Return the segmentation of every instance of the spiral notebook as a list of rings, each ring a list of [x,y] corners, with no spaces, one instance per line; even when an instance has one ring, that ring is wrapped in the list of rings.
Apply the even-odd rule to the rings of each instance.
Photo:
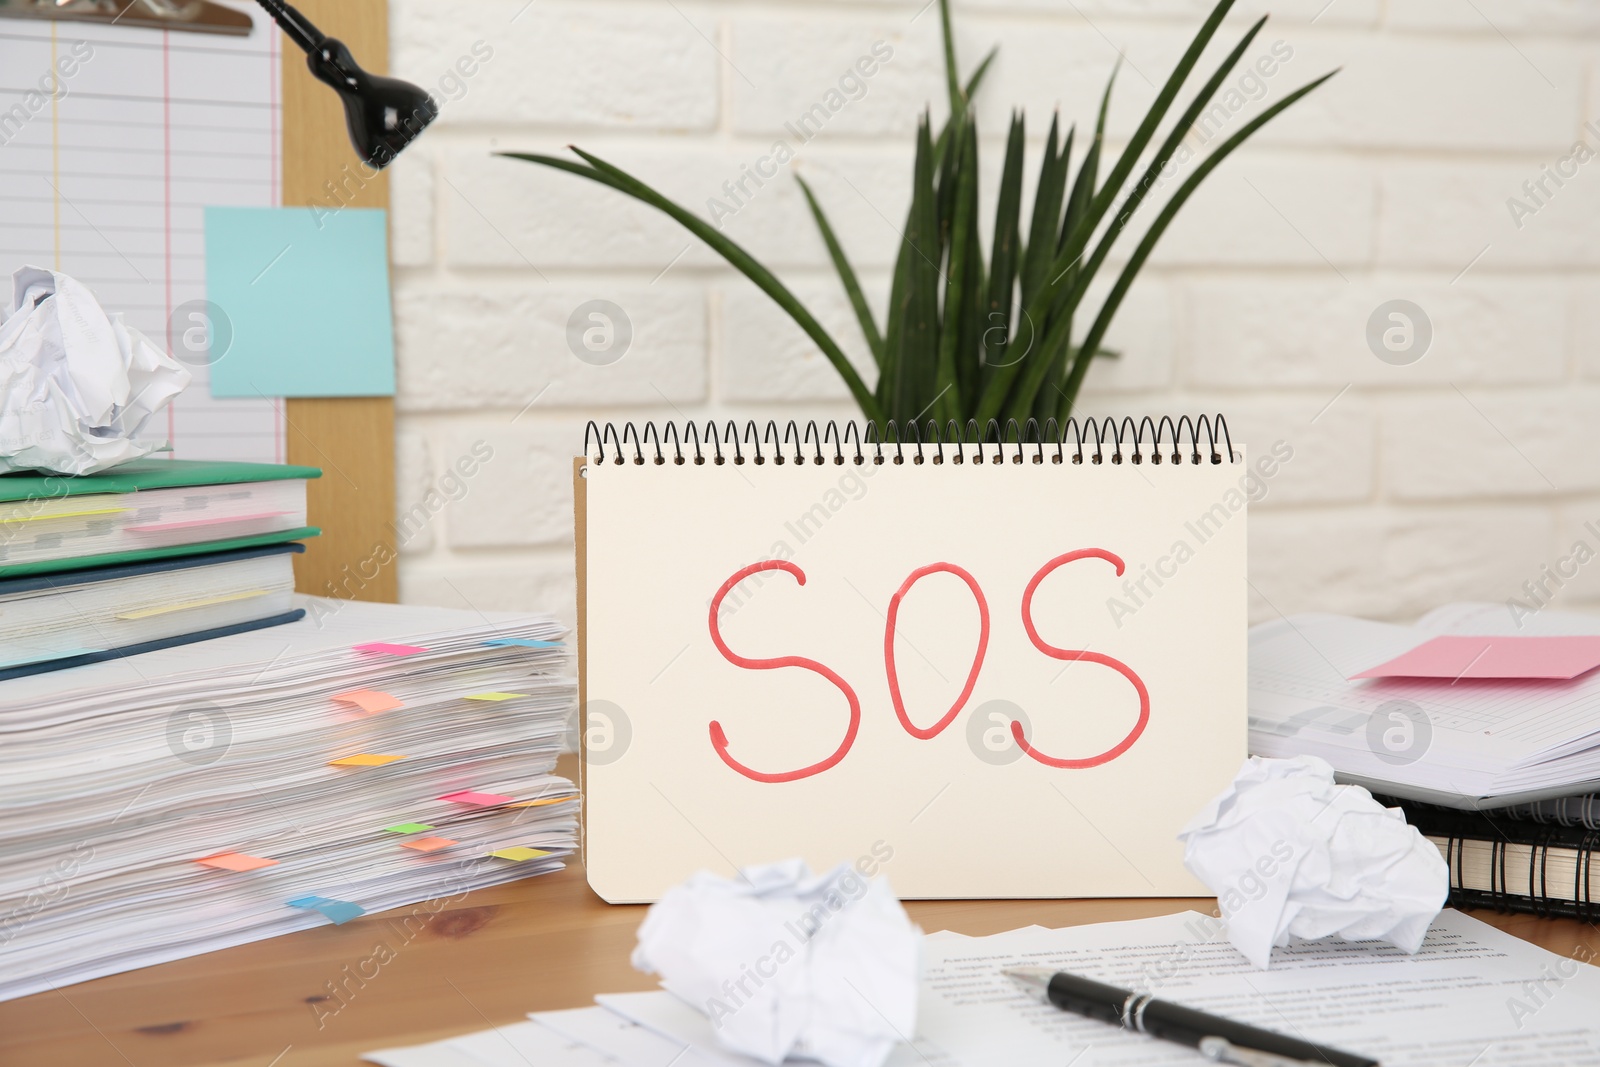
[[[878,435],[856,424],[592,425],[574,466],[588,880],[609,901],[649,901],[702,868],[721,873],[798,854],[820,870],[844,863],[887,876],[902,897],[1202,896],[1206,890],[1184,870],[1177,832],[1234,775],[1246,749],[1246,508],[1264,483],[1220,417],[959,428]]]

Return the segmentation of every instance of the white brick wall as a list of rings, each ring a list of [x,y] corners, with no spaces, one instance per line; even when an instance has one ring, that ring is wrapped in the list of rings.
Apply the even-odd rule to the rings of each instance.
[[[1599,152],[1600,99],[1600,3],[1577,0],[1242,0],[1215,58],[1259,12],[1274,10],[1250,57],[1276,46],[1292,53],[1265,82],[1269,101],[1334,65],[1344,71],[1223,166],[1179,218],[1131,295],[1108,343],[1125,354],[1094,369],[1082,408],[1092,414],[1224,410],[1241,439],[1260,449],[1282,439],[1295,449],[1252,519],[1252,615],[1315,609],[1411,617],[1446,599],[1511,597],[1600,524],[1600,157],[1530,199],[1524,191],[1582,139]],[[881,42],[866,88],[726,223],[726,231],[783,275],[857,361],[870,363],[790,171],[800,169],[819,190],[875,304],[883,306],[908,190],[912,130],[921,106],[943,112],[937,14],[920,0],[393,0],[393,68],[446,100],[442,121],[395,167],[393,232],[399,352],[401,513],[415,526],[402,547],[402,595],[410,601],[573,613],[569,470],[586,418],[849,417],[849,399],[817,349],[751,286],[661,215],[578,178],[491,156],[498,149],[559,153],[572,142],[632,170],[697,211],[771,148],[772,141]],[[960,51],[969,69],[992,44],[1001,52],[978,104],[991,198],[1007,113],[1025,105],[1035,157],[1053,111],[1087,125],[1118,51],[1126,56],[1108,126],[1117,150],[1210,4],[1199,0],[956,0]],[[1397,297],[1419,303],[1434,325],[1430,352],[1409,367],[1381,363],[1365,343],[1368,316]],[[634,329],[627,355],[607,367],[578,360],[567,346],[568,317],[596,298],[622,306]],[[1560,591],[1566,604],[1600,604],[1600,562]],[[1223,125],[1230,132],[1263,104],[1254,101]],[[1515,220],[1506,201],[1515,195],[1534,209]]]

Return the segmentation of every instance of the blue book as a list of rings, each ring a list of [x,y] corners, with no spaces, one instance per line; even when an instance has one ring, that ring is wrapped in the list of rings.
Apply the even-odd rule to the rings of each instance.
[[[68,573],[0,579],[0,680],[52,671],[297,621],[306,613],[293,602],[293,556],[305,548],[296,543],[87,569]]]

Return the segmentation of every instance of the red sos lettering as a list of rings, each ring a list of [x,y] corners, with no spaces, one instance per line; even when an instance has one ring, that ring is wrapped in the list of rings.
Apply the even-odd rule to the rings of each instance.
[[[963,568],[951,563],[936,563],[914,570],[891,599],[885,622],[884,652],[885,672],[895,715],[904,729],[919,740],[933,739],[951,724],[970,699],[988,649],[990,617],[987,599],[975,578]],[[980,624],[979,636],[965,684],[952,705],[928,727],[913,724],[902,695],[895,658],[894,640],[901,602],[922,578],[945,572],[962,580],[974,597]],[[802,569],[785,561],[763,561],[738,570],[719,588],[710,605],[708,620],[712,641],[723,657],[735,666],[756,671],[795,666],[820,675],[840,690],[849,705],[849,721],[842,741],[830,756],[816,763],[790,771],[762,772],[745,765],[731,755],[725,731],[717,720],[708,724],[712,746],[727,767],[752,780],[767,783],[790,782],[819,774],[835,766],[847,755],[857,736],[861,715],[860,702],[853,688],[838,674],[818,661],[796,656],[757,659],[741,656],[730,649],[721,636],[718,617],[722,602],[739,582],[759,572],[778,570],[791,574],[802,587],[806,580]],[[1112,657],[1090,651],[1065,649],[1050,644],[1039,635],[1033,619],[1033,598],[1041,583],[1058,568],[1078,560],[1096,559],[1111,563],[1119,577],[1126,568],[1119,556],[1102,549],[1084,549],[1055,557],[1039,569],[1025,587],[1021,604],[1022,620],[1029,639],[1039,651],[1054,659],[1094,663],[1118,671],[1134,688],[1141,704],[1136,723],[1120,742],[1100,754],[1076,759],[1054,757],[1037,749],[1028,740],[1019,721],[1011,722],[1011,732],[1021,751],[1039,763],[1055,768],[1072,769],[1095,767],[1116,759],[1137,742],[1149,722],[1150,702],[1147,688],[1134,669]]]

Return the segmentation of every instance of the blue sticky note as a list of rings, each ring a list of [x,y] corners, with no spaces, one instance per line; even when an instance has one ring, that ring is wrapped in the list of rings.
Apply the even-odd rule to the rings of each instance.
[[[365,910],[355,903],[314,895],[294,899],[287,902],[289,906],[300,908],[317,910],[337,926],[365,914]]]
[[[365,914],[365,910],[358,905],[350,902],[334,900],[329,900],[317,906],[317,910],[335,924],[339,925]]]
[[[562,643],[527,639],[510,638],[485,641],[484,645],[495,647],[562,648]]]
[[[394,342],[388,263],[386,211],[368,209],[207,207],[205,213],[207,299],[197,308],[178,308],[171,333],[178,357],[208,366],[213,397],[307,397],[392,396],[395,391]]]

